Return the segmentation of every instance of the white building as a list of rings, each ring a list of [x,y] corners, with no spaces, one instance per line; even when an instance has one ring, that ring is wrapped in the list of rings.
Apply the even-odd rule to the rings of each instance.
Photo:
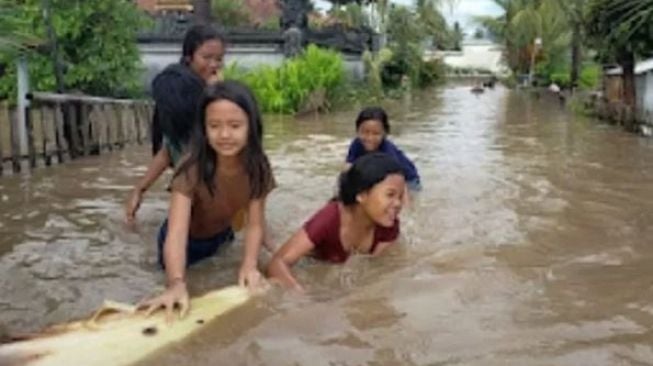
[[[445,64],[453,68],[468,69],[487,70],[498,75],[502,75],[510,71],[505,64],[503,56],[504,49],[502,45],[494,43],[490,40],[465,40],[462,44],[462,51],[439,51],[425,54],[425,58],[442,58]]]
[[[653,115],[653,58],[651,58],[637,63],[635,68],[636,90],[636,105],[638,109],[646,115]],[[606,76],[618,76],[622,74],[622,69],[620,68],[614,68],[606,71]]]

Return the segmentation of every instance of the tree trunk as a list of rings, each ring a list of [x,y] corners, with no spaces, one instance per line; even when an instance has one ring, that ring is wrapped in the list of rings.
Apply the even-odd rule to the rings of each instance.
[[[201,24],[210,24],[212,19],[211,8],[211,0],[193,0],[193,12],[195,16],[195,22]]]
[[[55,76],[55,82],[57,93],[65,93],[65,88],[63,66],[59,54],[57,36],[55,32],[51,16],[52,12],[52,3],[48,0],[42,0],[41,5],[43,8],[43,15],[46,26],[49,45],[50,53],[52,59]]]
[[[570,83],[572,88],[577,87],[580,73],[581,63],[581,24],[578,22],[574,22],[573,29],[571,47],[572,62],[570,76]]]
[[[619,59],[619,63],[622,68],[623,72],[623,99],[625,104],[630,107],[634,110],[636,106],[636,96],[635,73],[635,62],[634,53],[627,51],[621,53]]]

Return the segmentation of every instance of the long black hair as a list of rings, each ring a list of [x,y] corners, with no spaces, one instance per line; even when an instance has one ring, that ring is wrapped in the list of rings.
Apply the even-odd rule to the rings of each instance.
[[[239,156],[249,178],[250,190],[250,198],[260,198],[272,189],[275,183],[270,164],[262,145],[263,131],[262,119],[255,97],[249,88],[240,82],[230,80],[214,84],[206,88],[199,104],[200,111],[196,114],[200,117],[194,125],[189,143],[190,155],[179,167],[175,175],[176,176],[182,173],[191,174],[192,167],[197,167],[197,177],[188,177],[190,181],[196,181],[206,186],[212,195],[216,189],[214,177],[218,168],[219,160],[215,151],[210,145],[207,138],[205,124],[206,110],[210,103],[221,100],[227,100],[234,103],[240,107],[248,117],[248,131],[247,142]]]
[[[186,32],[182,46],[182,55],[179,62],[168,66],[153,79],[152,86],[152,97],[156,103],[152,127],[152,151],[155,155],[161,147],[164,134],[173,146],[180,150],[188,141],[193,124],[196,120],[197,105],[205,87],[205,81],[188,67],[195,51],[206,42],[212,40],[219,40],[224,46],[225,42],[224,36],[209,25],[195,25]]]
[[[337,200],[342,202],[346,206],[350,206],[357,203],[356,195],[370,190],[374,186],[385,179],[388,175],[397,174],[404,176],[403,169],[397,160],[392,156],[388,154],[379,152],[373,152],[362,156],[354,161],[353,165],[346,171],[341,173],[339,181],[339,191]]]
[[[390,127],[387,114],[383,108],[379,107],[367,107],[360,112],[355,123],[356,129],[357,131],[362,123],[368,120],[375,120],[380,121],[386,134],[390,134]]]
[[[225,45],[225,37],[214,28],[209,25],[199,24],[193,26],[186,31],[182,46],[182,55],[180,61],[181,64],[188,65],[190,62],[195,51],[207,41],[215,40],[219,41],[223,45]]]

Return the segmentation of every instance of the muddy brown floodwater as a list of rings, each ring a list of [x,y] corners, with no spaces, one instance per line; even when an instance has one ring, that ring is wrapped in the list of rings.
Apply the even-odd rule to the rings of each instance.
[[[571,114],[549,98],[536,99],[498,87],[476,97],[465,86],[447,86],[391,105],[392,139],[413,158],[421,173],[424,190],[402,214],[403,236],[399,245],[380,258],[355,257],[342,267],[305,260],[296,270],[309,292],[303,296],[274,289],[214,323],[184,343],[143,362],[148,365],[570,365],[653,365],[653,141]],[[88,315],[106,298],[133,303],[160,289],[163,277],[155,263],[155,232],[166,215],[167,195],[163,178],[150,190],[140,211],[136,232],[122,225],[122,203],[135,178],[144,172],[149,156],[149,147],[141,146],[100,157],[84,159],[23,175],[0,177],[0,333],[21,333]],[[356,110],[306,120],[266,119],[266,145],[279,185],[268,201],[267,214],[274,243],[279,244],[334,192],[334,183],[352,133]],[[216,257],[190,270],[191,292],[196,294],[234,282],[241,249],[239,240]]]

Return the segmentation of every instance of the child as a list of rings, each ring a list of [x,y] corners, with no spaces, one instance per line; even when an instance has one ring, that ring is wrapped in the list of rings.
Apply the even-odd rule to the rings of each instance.
[[[160,229],[158,244],[160,264],[166,269],[167,288],[163,294],[144,303],[152,311],[160,307],[165,307],[169,317],[175,304],[179,304],[182,316],[188,309],[188,294],[185,282],[185,268],[214,254],[220,245],[234,237],[230,225],[234,216],[239,210],[246,209],[248,213],[244,234],[244,255],[237,279],[241,286],[256,287],[261,279],[257,266],[257,258],[264,235],[264,211],[266,195],[273,189],[275,184],[270,165],[262,146],[262,122],[255,99],[248,87],[234,81],[226,81],[208,87],[200,103],[200,117],[203,123],[196,123],[189,143],[190,155],[181,162],[172,182],[169,216]]]
[[[370,153],[356,160],[350,168],[341,174],[338,197],[328,203],[321,209],[275,253],[268,267],[268,275],[288,287],[301,290],[301,287],[290,271],[290,267],[301,258],[313,251],[315,258],[336,263],[343,263],[352,253],[361,253],[377,255],[394,243],[399,234],[399,223],[398,216],[402,206],[405,187],[405,181],[402,168],[394,158],[385,153]]]
[[[358,158],[368,153],[377,151],[386,153],[394,157],[400,164],[406,179],[407,187],[413,191],[417,191],[421,190],[420,178],[416,168],[412,161],[393,143],[387,138],[390,128],[386,112],[381,107],[369,107],[364,109],[360,112],[356,121],[356,125],[357,137],[353,139],[350,145],[346,159],[346,170]]]
[[[192,126],[197,120],[195,116],[200,98],[206,85],[216,82],[222,66],[225,49],[224,37],[209,26],[203,25],[197,25],[190,28],[186,34],[182,46],[182,56],[180,61],[165,68],[152,82],[152,93],[155,103],[155,109],[152,128],[152,149],[154,157],[145,174],[130,193],[125,208],[126,223],[132,223],[142,200],[143,195],[169,165],[175,167],[190,137]]]

